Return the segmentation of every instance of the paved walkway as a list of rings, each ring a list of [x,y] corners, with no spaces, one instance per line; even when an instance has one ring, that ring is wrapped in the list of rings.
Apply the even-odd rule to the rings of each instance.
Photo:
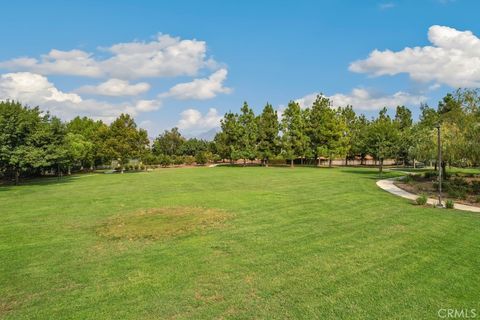
[[[418,197],[418,195],[408,192],[394,185],[394,181],[399,178],[391,178],[389,179],[385,179],[377,181],[377,186],[386,191],[395,195],[411,200],[415,201]],[[477,207],[455,203],[453,208],[460,210],[474,212],[480,212],[480,207]],[[427,203],[433,205],[438,203],[438,199],[428,198]]]

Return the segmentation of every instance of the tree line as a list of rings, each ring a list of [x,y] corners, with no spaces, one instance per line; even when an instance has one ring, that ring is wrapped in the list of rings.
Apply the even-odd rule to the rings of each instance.
[[[358,158],[363,164],[367,156],[373,157],[382,171],[384,159],[395,159],[397,164],[411,165],[417,162],[432,163],[445,169],[447,165],[476,166],[480,164],[480,96],[478,90],[461,89],[446,95],[435,109],[425,104],[421,106],[419,121],[413,122],[411,110],[404,106],[398,106],[392,118],[384,107],[375,118],[368,119],[364,114],[356,114],[352,106],[332,107],[332,101],[321,95],[317,96],[312,106],[302,109],[296,101],[290,101],[280,114],[268,102],[257,116],[245,101],[239,113],[227,112],[221,121],[221,129],[212,141],[196,139],[187,139],[175,128],[163,132],[150,143],[146,130],[139,128],[130,114],[122,114],[110,124],[84,117],[77,117],[66,123],[37,107],[31,108],[14,101],[0,101],[0,175],[17,183],[22,176],[56,175],[69,174],[73,170],[92,170],[98,166],[109,165],[114,161],[120,173],[132,166],[141,169],[148,165],[197,164],[227,160],[232,163],[243,159],[244,165],[248,161],[259,160],[266,167],[272,160],[286,162],[293,167],[295,163],[320,165],[322,159],[332,165],[332,159],[345,159],[345,164]],[[439,124],[441,129],[444,162],[436,164],[436,129]]]
[[[367,156],[373,157],[382,171],[384,159],[395,159],[397,164],[411,165],[417,161],[436,165],[437,154],[436,129],[440,124],[444,161],[440,164],[445,171],[445,165],[476,166],[480,164],[480,98],[478,90],[459,89],[452,93],[448,93],[439,103],[436,109],[425,104],[421,104],[419,120],[414,123],[411,110],[404,106],[397,106],[394,117],[390,117],[385,107],[380,111],[377,117],[369,119],[364,114],[356,114],[352,106],[333,108],[331,100],[321,95],[317,96],[312,106],[302,109],[297,102],[291,101],[283,111],[280,118],[271,105],[267,104],[257,117],[245,102],[239,113],[228,112],[221,122],[221,131],[215,136],[215,145],[220,157],[231,161],[260,159],[263,165],[268,166],[270,159],[287,159],[292,167],[295,160],[299,160],[301,164],[306,162],[320,165],[322,158],[327,160],[331,167],[333,159],[343,158],[346,164],[351,160],[359,159],[363,165]]]

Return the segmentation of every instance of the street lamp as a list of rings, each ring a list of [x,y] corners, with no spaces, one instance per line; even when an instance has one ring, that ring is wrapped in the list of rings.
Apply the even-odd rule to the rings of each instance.
[[[442,157],[441,144],[441,140],[440,123],[436,123],[437,133],[437,137],[438,157],[438,202],[437,207],[443,208],[442,197]]]

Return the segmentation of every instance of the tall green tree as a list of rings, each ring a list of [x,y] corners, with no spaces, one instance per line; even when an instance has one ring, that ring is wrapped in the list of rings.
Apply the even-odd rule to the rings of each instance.
[[[281,126],[282,134],[281,143],[283,156],[290,161],[290,166],[294,167],[294,159],[300,157],[304,156],[308,148],[309,143],[309,139],[306,132],[306,125],[304,122],[304,118],[302,115],[302,111],[299,104],[294,101],[290,101],[283,113]]]
[[[141,159],[147,151],[149,142],[147,132],[142,129],[137,129],[137,126],[133,118],[127,114],[121,114],[110,126],[109,137],[106,143],[110,157],[113,159],[118,161],[121,167],[121,171],[123,174],[125,165],[132,159]]]
[[[275,156],[279,153],[279,132],[280,124],[279,124],[277,112],[273,109],[272,105],[267,103],[262,112],[257,118],[258,130],[258,144],[257,149],[259,158],[261,159],[264,166],[268,167],[269,159]]]
[[[248,105],[245,101],[242,107],[240,115],[238,116],[239,132],[239,149],[241,156],[244,160],[244,166],[247,159],[254,160],[256,156],[256,144],[257,140],[258,130],[256,119],[253,111]]]
[[[397,160],[401,159],[404,165],[406,165],[409,159],[409,150],[412,143],[413,134],[412,129],[413,121],[412,117],[412,113],[407,107],[403,106],[397,106],[394,120],[399,130],[399,140],[397,156]]]
[[[379,163],[379,171],[382,175],[384,160],[395,156],[398,150],[399,132],[398,124],[393,121],[387,114],[387,109],[383,108],[379,113],[379,116],[370,124],[367,138],[367,142],[369,153],[375,157]]]
[[[231,112],[227,112],[221,122],[221,128],[222,130],[220,135],[217,135],[218,139],[222,139],[222,144],[226,149],[226,153],[231,163],[237,160],[242,156],[241,149],[241,139],[240,141],[241,133],[241,127],[239,121],[239,115]]]
[[[153,144],[152,150],[155,155],[169,155],[167,156],[181,155],[182,147],[186,140],[181,134],[178,129],[179,128],[173,127],[170,131],[166,130],[156,138]]]
[[[331,108],[331,103],[329,99],[323,96],[318,95],[313,105],[310,113],[309,136],[311,147],[316,157],[319,156],[327,157],[329,160],[329,166],[332,166],[332,158],[339,156],[346,156],[348,147],[348,143],[347,128],[345,120],[342,116],[341,111],[339,112]]]

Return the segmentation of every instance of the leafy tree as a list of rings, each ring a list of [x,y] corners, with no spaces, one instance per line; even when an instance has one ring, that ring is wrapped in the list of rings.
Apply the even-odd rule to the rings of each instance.
[[[308,127],[309,129],[309,140],[316,159],[319,156],[329,157],[329,166],[331,166],[333,156],[345,156],[348,150],[347,135],[347,124],[341,113],[336,111],[330,107],[331,103],[329,99],[323,96],[318,95],[312,107],[309,118],[310,122]]]
[[[105,143],[108,137],[108,126],[101,121],[95,121],[86,117],[75,117],[74,119],[67,123],[67,132],[73,134],[82,136],[85,142],[92,145],[92,147],[82,160],[82,166],[89,166],[91,170],[95,165],[99,165],[105,162],[108,158]]]
[[[66,134],[65,140],[67,152],[68,164],[68,174],[71,174],[71,166],[80,166],[81,170],[86,165],[93,163],[93,151],[94,147],[93,143],[87,140],[83,135],[70,132]]]
[[[238,149],[242,158],[244,159],[244,167],[247,159],[254,160],[256,156],[257,128],[258,130],[254,112],[248,105],[245,101],[242,107],[240,115],[238,116],[239,132],[239,147]]]
[[[171,156],[177,155],[181,155],[182,147],[186,141],[184,137],[180,133],[176,127],[173,127],[170,131],[166,130],[156,138],[153,144],[152,150],[154,154],[158,155],[163,154]]]
[[[413,120],[411,111],[407,107],[403,106],[397,106],[396,111],[395,117],[394,121],[395,121],[399,130],[399,137],[397,157],[403,161],[406,166],[409,155],[409,150],[412,143],[412,128]]]
[[[367,144],[370,154],[374,156],[379,162],[379,171],[381,175],[383,171],[383,162],[385,158],[394,157],[398,150],[399,131],[398,126],[387,114],[387,109],[383,108],[380,112],[378,118],[371,123],[369,127],[367,139]]]
[[[147,151],[147,147],[149,143],[147,133],[144,129],[137,129],[135,121],[127,114],[121,114],[110,126],[109,137],[106,143],[110,157],[119,161],[121,168],[122,174],[125,166],[130,159],[141,158]]]
[[[239,121],[239,116],[231,112],[227,112],[221,121],[221,125],[222,133],[217,137],[221,138],[222,146],[226,148],[227,157],[232,163],[238,159],[242,156],[241,149],[241,139],[240,141],[241,133],[241,127]]]
[[[272,105],[267,103],[263,110],[262,114],[257,117],[258,131],[258,144],[257,149],[259,158],[262,159],[262,163],[267,167],[270,158],[276,156],[279,151],[279,143],[278,138],[280,124],[279,124],[277,112],[273,109]]]
[[[194,156],[198,153],[202,151],[207,151],[209,148],[209,142],[208,142],[204,140],[195,138],[192,138],[185,141],[184,141],[179,150],[179,154],[186,156]]]
[[[281,128],[282,132],[282,136],[281,140],[282,146],[282,152],[285,158],[290,160],[290,166],[294,167],[294,158],[303,156],[305,154],[308,147],[309,139],[306,133],[306,127],[300,106],[296,101],[290,101],[287,107],[283,112]]]

